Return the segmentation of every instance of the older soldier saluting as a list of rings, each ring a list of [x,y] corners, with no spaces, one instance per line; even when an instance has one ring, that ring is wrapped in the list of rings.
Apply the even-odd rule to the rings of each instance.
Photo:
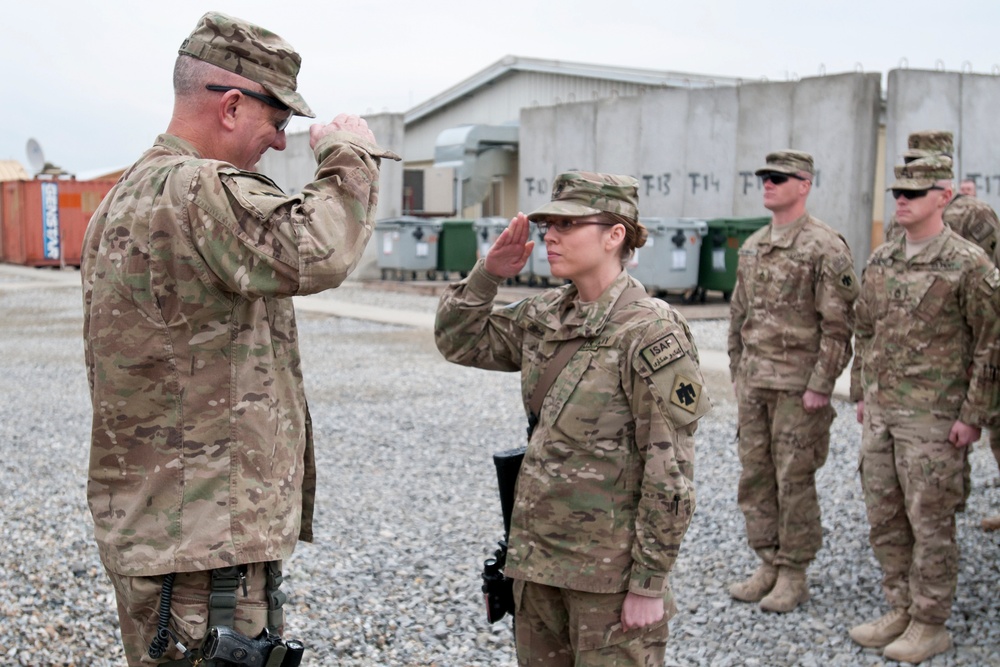
[[[951,637],[944,625],[950,615],[958,573],[955,513],[964,500],[968,446],[980,438],[981,428],[997,420],[1000,361],[1000,314],[997,301],[1000,274],[983,250],[945,226],[942,215],[952,196],[952,164],[949,157],[931,156],[897,167],[891,188],[904,236],[879,247],[869,259],[857,305],[857,353],[852,371],[851,398],[857,401],[857,419],[863,424],[860,469],[873,550],[883,570],[883,588],[891,609],[883,616],[850,629],[851,639],[865,647],[884,647],[884,657],[916,664],[951,648]]]
[[[311,144],[318,162],[315,180],[294,197],[286,195],[268,179],[252,171],[266,149],[285,149],[284,129],[292,115],[314,116],[295,86],[301,58],[290,45],[275,34],[240,19],[213,12],[204,15],[180,47],[174,70],[175,105],[168,129],[122,177],[93,216],[85,237],[83,263],[85,356],[94,409],[88,493],[100,555],[116,591],[122,639],[129,665],[197,663],[209,626],[253,638],[266,628],[275,635],[283,628],[280,561],[291,555],[297,540],[311,540],[315,468],[291,296],[316,292],[339,285],[360,259],[373,228],[380,157],[393,155],[380,149],[362,118],[344,115],[311,129]],[[185,660],[175,641],[193,653]]]
[[[809,598],[806,570],[823,542],[815,473],[825,463],[834,411],[829,399],[837,378],[850,360],[854,300],[859,292],[850,250],[842,235],[806,212],[814,171],[812,156],[801,151],[783,150],[768,154],[765,166],[755,172],[764,183],[764,206],[773,213],[772,222],[750,236],[740,249],[737,282],[732,298],[728,348],[731,374],[737,394],[739,417],[739,455],[742,467],[737,500],[745,517],[748,541],[762,562],[749,579],[732,585],[728,591],[737,601],[758,602],[763,610],[788,613]]]
[[[685,319],[664,302],[650,298],[623,266],[635,250],[646,242],[646,229],[638,220],[637,181],[632,177],[568,171],[555,179],[552,201],[527,216],[519,213],[465,280],[450,287],[440,301],[435,334],[438,347],[449,361],[485,369],[520,372],[526,406],[560,352],[568,347],[572,353],[543,397],[517,482],[506,573],[514,579],[517,662],[522,666],[612,665],[638,667],[663,664],[670,617],[677,611],[668,579],[694,510],[693,433],[698,419],[711,408]],[[571,282],[503,308],[492,307],[499,283],[518,274],[532,251],[528,216],[543,233],[552,273]]]

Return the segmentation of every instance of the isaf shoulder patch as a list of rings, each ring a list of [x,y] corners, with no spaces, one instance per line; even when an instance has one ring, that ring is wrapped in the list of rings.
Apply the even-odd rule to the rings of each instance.
[[[670,397],[670,402],[682,409],[692,414],[696,413],[702,394],[702,385],[683,375],[678,374],[674,382]]]
[[[654,372],[674,361],[684,356],[684,351],[681,347],[674,333],[669,333],[644,348],[640,351],[640,355],[648,366],[652,372]]]

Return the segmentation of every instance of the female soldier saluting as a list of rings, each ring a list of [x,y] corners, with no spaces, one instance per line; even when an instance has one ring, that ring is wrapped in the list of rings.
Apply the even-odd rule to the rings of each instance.
[[[624,262],[646,241],[646,230],[638,221],[637,182],[631,177],[571,171],[555,179],[552,201],[527,216],[519,213],[465,280],[450,286],[439,304],[435,334],[439,350],[451,362],[491,370],[520,371],[526,406],[547,365],[563,346],[584,339],[546,393],[519,473],[505,573],[514,579],[515,631],[519,665],[660,665],[664,659],[669,620],[677,611],[667,579],[694,510],[693,463],[695,422],[711,408],[685,319],[664,302],[647,297],[641,285],[624,271]],[[543,234],[552,274],[571,281],[505,308],[492,308],[499,283],[518,274],[535,246],[529,239],[529,218]]]

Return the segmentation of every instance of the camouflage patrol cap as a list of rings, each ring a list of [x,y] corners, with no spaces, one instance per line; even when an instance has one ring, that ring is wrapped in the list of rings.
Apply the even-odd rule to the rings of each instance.
[[[924,190],[934,186],[938,180],[951,180],[953,176],[952,159],[944,155],[933,155],[928,157],[919,158],[900,166],[895,167],[895,182],[887,190]]]
[[[786,149],[773,152],[766,156],[766,164],[754,173],[759,176],[764,173],[773,172],[794,175],[805,173],[811,176],[814,174],[814,165],[812,155],[801,151]]]
[[[638,221],[638,182],[634,177],[588,172],[568,172],[558,175],[553,184],[552,200],[529,214],[529,220],[536,221],[547,216],[566,217],[585,217],[605,212],[615,213],[634,221]]]
[[[908,150],[903,153],[904,162],[908,162],[933,155],[945,155],[952,158],[954,150],[953,132],[941,130],[927,130],[911,133],[908,137]]]
[[[296,89],[301,58],[291,45],[275,34],[246,21],[217,12],[210,12],[202,16],[194,30],[184,41],[179,49],[179,54],[190,56],[235,73],[260,84],[272,95],[290,108],[295,115],[315,117],[313,112]]]

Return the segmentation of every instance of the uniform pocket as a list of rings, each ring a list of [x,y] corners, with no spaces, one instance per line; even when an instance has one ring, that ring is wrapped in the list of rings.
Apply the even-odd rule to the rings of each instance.
[[[923,321],[929,323],[933,323],[941,311],[952,291],[951,285],[948,281],[941,278],[935,278],[933,282],[924,293],[914,311],[914,315]]]
[[[634,628],[626,632],[622,630],[621,619],[622,606],[626,593],[614,594],[590,594],[573,592],[574,597],[586,598],[579,601],[573,631],[577,632],[577,647],[579,651],[597,650],[617,645],[637,638],[660,629],[668,623],[668,613],[656,623],[640,628]]]
[[[550,393],[553,409],[558,411],[552,423],[557,431],[561,432],[569,442],[589,448],[588,443],[609,438],[618,440],[620,433],[631,429],[632,419],[631,410],[622,392],[619,368],[619,351],[611,346],[590,350],[582,349],[557,380]]]

